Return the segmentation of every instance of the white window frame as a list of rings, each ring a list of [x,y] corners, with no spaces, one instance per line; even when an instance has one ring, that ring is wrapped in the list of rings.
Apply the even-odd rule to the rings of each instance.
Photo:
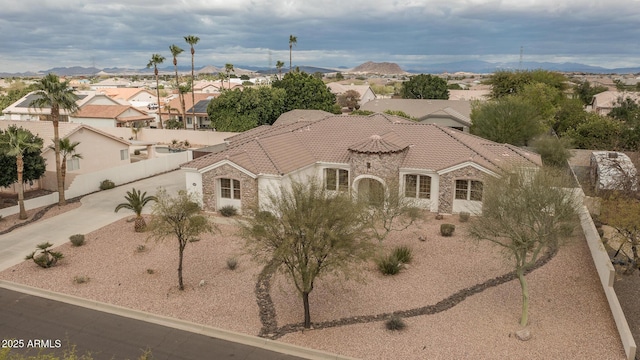
[[[483,193],[483,185],[482,181],[477,180],[465,179],[456,179],[455,184],[454,199],[457,200],[478,201],[482,201]],[[465,191],[465,197],[463,198],[458,197],[459,192]],[[477,191],[481,192],[479,198],[471,195],[478,192]],[[459,182],[460,184],[464,183],[466,184],[464,188],[459,188],[458,186]],[[479,190],[477,189],[479,185]]]
[[[432,177],[427,175],[413,174],[404,174],[404,193],[405,197],[420,199],[431,199],[432,189]],[[408,182],[410,177],[415,177],[415,188],[413,191],[409,191],[408,186]],[[428,187],[427,192],[421,192],[421,185],[426,182],[428,182]]]
[[[324,185],[326,190],[335,191],[348,191],[349,187],[349,170],[337,168],[324,168]],[[336,184],[329,184],[329,176],[331,173]]]
[[[80,163],[79,158],[75,157],[76,158],[73,157],[66,160],[67,164],[66,165],[66,170],[69,171],[79,170],[80,168]]]
[[[230,178],[219,178],[220,198],[226,199],[237,200],[241,200],[241,185],[239,180]],[[228,187],[225,183],[228,182]],[[225,194],[226,191],[229,194]]]
[[[129,159],[129,149],[122,149],[121,148],[120,153],[121,160],[125,160]]]

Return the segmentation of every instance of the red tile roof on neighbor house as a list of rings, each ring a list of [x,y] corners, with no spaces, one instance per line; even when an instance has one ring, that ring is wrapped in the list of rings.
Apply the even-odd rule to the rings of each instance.
[[[540,155],[506,144],[498,144],[482,138],[438,125],[416,123],[399,117],[382,114],[375,114],[368,116],[337,115],[311,122],[303,122],[271,126],[262,126],[227,139],[229,145],[225,151],[200,157],[182,166],[187,168],[200,170],[225,160],[232,161],[254,174],[285,174],[317,162],[348,163],[350,151],[374,153],[401,151],[406,148],[407,153],[400,168],[440,171],[470,161],[492,171],[497,171],[514,164],[521,164],[529,166],[541,166]]]

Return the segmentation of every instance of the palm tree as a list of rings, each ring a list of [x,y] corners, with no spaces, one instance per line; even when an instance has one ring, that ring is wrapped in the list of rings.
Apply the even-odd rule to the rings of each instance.
[[[290,71],[292,68],[292,47],[297,44],[297,37],[293,35],[290,35],[289,41],[290,55]]]
[[[61,167],[62,181],[64,185],[66,177],[67,161],[69,159],[82,159],[82,155],[76,152],[76,147],[81,143],[77,142],[71,142],[68,138],[59,139],[59,146],[61,154]]]
[[[50,73],[35,85],[37,98],[30,103],[28,107],[37,108],[51,107],[50,118],[53,124],[54,130],[54,147],[56,167],[57,184],[59,200],[58,202],[59,206],[65,205],[64,183],[62,179],[59,139],[59,129],[60,111],[65,110],[70,114],[74,113],[78,110],[78,106],[76,102],[78,98],[69,85],[68,81],[61,82],[57,75]]]
[[[19,204],[19,219],[23,220],[28,218],[24,204],[24,194],[23,179],[24,165],[23,156],[26,151],[40,149],[42,143],[35,141],[33,134],[22,128],[12,126],[6,129],[4,136],[0,140],[0,146],[5,149],[8,156],[16,156],[17,172],[18,202]]]
[[[282,72],[282,68],[285,64],[281,61],[279,59],[276,63],[276,67],[278,71],[278,80],[281,80],[282,76],[281,77]]]
[[[126,193],[125,199],[128,202],[121,203],[115,208],[115,212],[117,212],[121,209],[127,209],[133,211],[136,215],[134,227],[135,232],[143,232],[146,228],[146,223],[144,219],[141,214],[144,207],[147,204],[151,201],[157,201],[157,198],[154,196],[147,196],[146,192],[142,193],[134,188]]]
[[[225,64],[225,70],[227,74],[228,84],[229,91],[231,89],[230,80],[230,73],[233,72],[234,72],[234,68],[233,64],[229,63]]]
[[[196,122],[195,108],[195,101],[194,88],[195,84],[194,73],[194,56],[195,52],[194,45],[198,43],[200,37],[189,35],[184,37],[185,41],[190,45],[191,49],[191,72],[192,82],[191,86],[192,102],[192,107],[193,127],[195,131],[196,126],[197,120]]]
[[[171,45],[169,48],[171,53],[172,53],[176,79],[176,89],[178,90],[178,94],[182,111],[183,123],[185,130],[186,128],[186,116],[185,103],[183,94],[180,90],[180,86],[178,73],[177,66],[177,56],[184,51],[184,50],[176,45]]]
[[[154,72],[156,79],[156,86],[158,106],[160,109],[161,105],[160,99],[159,78],[157,65],[162,64],[165,59],[166,58],[159,54],[153,54],[149,62],[146,67],[149,68],[154,67]],[[162,111],[158,111],[159,123],[159,128],[162,129],[163,127],[161,112]]]

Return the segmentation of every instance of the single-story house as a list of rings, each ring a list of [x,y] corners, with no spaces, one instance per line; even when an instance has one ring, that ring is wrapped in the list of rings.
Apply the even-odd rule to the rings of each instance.
[[[129,152],[129,141],[114,136],[87,125],[76,123],[67,123],[59,122],[59,135],[61,139],[67,138],[72,142],[80,142],[75,151],[82,155],[82,159],[67,159],[67,169],[66,188],[71,183],[76,175],[83,174],[130,163]],[[55,153],[53,149],[53,124],[49,121],[11,121],[5,120],[0,122],[0,129],[4,130],[13,125],[23,128],[38,136],[44,140],[42,155],[46,162],[46,171],[40,187],[50,190],[57,190],[55,162]]]
[[[216,95],[209,93],[199,93],[195,92],[193,97],[195,100],[195,116],[197,120],[197,127],[199,128],[208,127],[210,123],[208,116],[207,109],[209,102],[218,95]],[[177,95],[171,99],[166,106],[159,110],[163,117],[163,121],[169,119],[173,119],[182,122],[182,111],[179,97]],[[191,93],[184,94],[185,108],[187,124],[187,128],[193,128],[193,112],[194,108]]]
[[[397,111],[402,111],[416,120],[421,123],[441,125],[463,131],[468,132],[471,125],[471,101],[465,100],[447,100],[425,99],[377,99],[366,103],[361,106],[360,110],[370,111],[382,113],[388,110]]]
[[[586,109],[601,115],[607,115],[615,107],[620,105],[618,101],[621,99],[625,99],[629,98],[636,102],[640,102],[640,92],[604,91],[593,96],[591,104],[589,104]]]
[[[590,174],[592,183],[596,192],[604,190],[628,190],[637,188],[637,171],[632,161],[629,156],[621,152],[605,151],[595,151],[591,153],[590,162]]]
[[[418,123],[394,116],[379,113],[368,116],[336,115],[313,121],[303,121],[255,128],[227,139],[227,149],[200,157],[181,166],[186,172],[187,189],[198,196],[207,211],[216,211],[228,204],[242,211],[265,201],[265,194],[292,180],[313,177],[321,179],[329,191],[350,191],[355,195],[365,197],[393,182],[399,184],[399,191],[429,211],[447,214],[478,210],[481,204],[484,175],[495,175],[500,171],[514,165],[541,167],[541,160],[538,154],[507,144],[500,144],[440,125]]]
[[[156,94],[146,89],[129,87],[122,88],[103,88],[97,91],[116,100],[130,105],[136,107],[146,108],[150,103],[157,103],[157,98]]]
[[[69,122],[74,123],[79,123],[99,128],[110,127],[133,127],[135,123],[140,127],[146,127],[150,122],[154,121],[155,117],[150,115],[143,110],[138,109],[130,105],[117,105],[86,105],[79,109],[76,113],[69,116]]]
[[[376,99],[376,95],[373,91],[369,85],[342,84],[338,82],[332,82],[327,84],[327,86],[331,92],[337,96],[345,93],[350,90],[354,90],[360,95],[360,99],[358,102],[359,106],[375,99]]]

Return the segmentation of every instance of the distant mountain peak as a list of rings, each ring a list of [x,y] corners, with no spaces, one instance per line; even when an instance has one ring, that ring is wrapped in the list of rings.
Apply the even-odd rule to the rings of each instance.
[[[375,63],[377,62],[368,61],[346,72],[359,73],[370,73],[391,75],[394,74],[403,74],[406,72],[401,69],[399,65],[395,63],[385,62]]]

